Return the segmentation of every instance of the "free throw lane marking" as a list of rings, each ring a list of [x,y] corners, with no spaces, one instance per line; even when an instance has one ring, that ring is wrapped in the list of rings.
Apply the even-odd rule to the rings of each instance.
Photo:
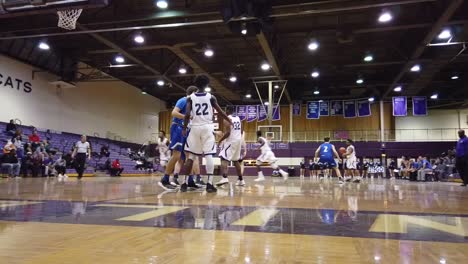
[[[231,224],[231,225],[252,226],[263,226],[280,211],[276,209],[257,209],[246,216],[238,220]]]
[[[43,202],[24,201],[18,201],[4,200],[0,200],[0,208],[2,209],[8,207],[21,206],[26,205],[39,204]]]

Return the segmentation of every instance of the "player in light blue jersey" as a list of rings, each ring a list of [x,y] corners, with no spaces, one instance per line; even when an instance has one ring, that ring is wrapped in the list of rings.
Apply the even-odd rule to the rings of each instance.
[[[331,138],[327,137],[325,138],[324,139],[324,143],[320,145],[317,149],[315,153],[315,157],[319,159],[319,163],[326,164],[328,164],[329,168],[333,169],[338,177],[339,179],[339,183],[342,185],[343,181],[340,170],[339,170],[335,160],[334,157],[340,159],[340,157],[335,148],[333,144],[330,143],[330,139]]]

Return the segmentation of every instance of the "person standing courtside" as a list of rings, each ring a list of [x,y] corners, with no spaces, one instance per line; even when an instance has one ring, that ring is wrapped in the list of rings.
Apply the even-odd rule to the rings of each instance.
[[[464,130],[460,130],[458,131],[459,141],[457,142],[456,151],[456,168],[460,176],[464,183],[460,186],[467,186],[468,184],[468,138],[466,135]]]
[[[81,140],[76,143],[74,149],[72,156],[75,160],[75,168],[78,174],[78,180],[82,180],[81,179],[85,170],[86,165],[86,161],[87,159],[91,160],[91,150],[89,142],[87,142],[87,138],[86,135],[82,135]]]

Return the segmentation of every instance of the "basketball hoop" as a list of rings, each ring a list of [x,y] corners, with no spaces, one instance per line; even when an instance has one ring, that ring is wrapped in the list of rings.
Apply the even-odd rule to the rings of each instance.
[[[69,30],[74,30],[76,27],[76,23],[83,10],[84,9],[69,9],[65,10],[57,11],[57,13],[59,17],[58,23],[58,27]]]

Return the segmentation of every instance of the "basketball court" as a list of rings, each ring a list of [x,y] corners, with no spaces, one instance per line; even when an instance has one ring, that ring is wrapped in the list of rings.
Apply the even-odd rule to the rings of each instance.
[[[317,1],[295,0],[248,1],[186,0],[20,0],[0,0],[0,147],[0,263],[333,263],[385,263],[460,264],[468,260],[468,189],[463,184],[464,166],[468,167],[468,141],[462,131],[468,131],[468,1],[458,0],[331,0]],[[166,188],[161,183],[167,173],[159,142],[171,142],[174,126],[184,127],[182,118],[174,119],[178,103],[201,74],[210,82],[192,96],[214,95],[223,110],[232,105],[241,123],[246,155],[241,155],[245,185],[239,184],[234,162],[229,161],[228,182],[212,193],[197,181],[199,189]],[[218,134],[216,150],[222,149],[221,137],[227,133],[219,111],[209,118]],[[206,156],[199,159],[201,180],[209,181],[209,162]],[[83,180],[76,168],[75,154],[87,155]],[[214,155],[214,184],[221,179],[221,159]],[[80,153],[77,145],[85,134],[91,147]],[[59,177],[56,161],[71,156]],[[192,110],[191,121],[205,110]],[[113,175],[111,168],[122,168],[121,175]],[[266,153],[274,153],[271,159],[260,159]],[[178,179],[186,182],[183,168]]]

